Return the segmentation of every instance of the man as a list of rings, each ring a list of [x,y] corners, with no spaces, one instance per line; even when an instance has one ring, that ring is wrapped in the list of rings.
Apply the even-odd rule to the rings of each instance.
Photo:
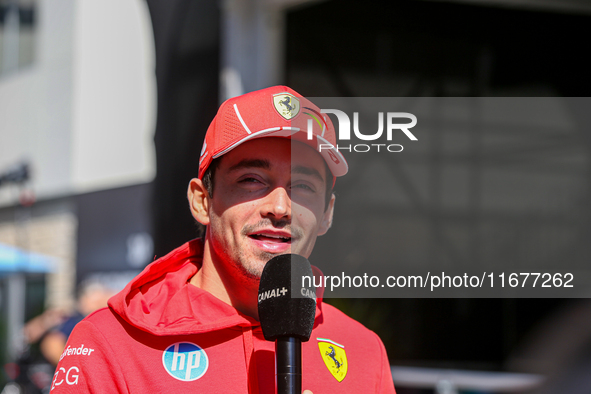
[[[91,313],[107,306],[108,299],[114,295],[116,291],[96,281],[91,281],[87,282],[83,282],[80,286],[76,309],[70,316],[66,317],[64,321],[54,327],[50,328],[41,340],[39,346],[44,357],[53,365],[57,365],[65,347],[68,338],[77,323],[78,323]]]
[[[189,182],[188,197],[191,212],[197,221],[207,226],[203,240],[193,240],[152,263],[120,293],[109,301],[110,309],[99,310],[79,324],[71,335],[55,374],[52,389],[57,392],[129,393],[164,392],[246,393],[275,393],[274,343],[265,341],[258,321],[257,294],[260,275],[267,261],[278,254],[295,253],[308,257],[312,252],[317,236],[324,234],[331,226],[335,199],[332,190],[335,178],[348,172],[345,160],[335,148],[336,140],[333,124],[316,106],[289,88],[278,86],[236,97],[223,103],[207,132],[200,158],[199,177]],[[394,393],[386,350],[376,335],[329,305],[322,303],[319,296],[311,339],[302,345],[303,387],[315,393]]]

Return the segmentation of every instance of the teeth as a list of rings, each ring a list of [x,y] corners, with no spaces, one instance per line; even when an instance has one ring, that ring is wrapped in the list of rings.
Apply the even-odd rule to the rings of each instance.
[[[281,239],[286,239],[285,237],[272,235],[267,235],[267,237]]]
[[[284,240],[290,240],[290,237],[286,237],[277,235],[265,234],[256,234],[253,236],[257,237],[261,237],[277,239]]]

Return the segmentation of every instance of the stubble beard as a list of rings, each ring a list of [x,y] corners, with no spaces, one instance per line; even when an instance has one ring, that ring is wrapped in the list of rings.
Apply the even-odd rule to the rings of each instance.
[[[264,267],[268,261],[280,254],[266,252],[259,250],[254,250],[254,256],[246,254],[244,250],[240,250],[238,257],[237,266],[245,278],[249,281],[260,281],[260,280]],[[283,220],[262,219],[258,223],[251,225],[245,225],[241,231],[242,236],[246,237],[250,234],[264,228],[272,227],[290,232],[292,236],[292,239],[300,239],[304,233],[298,228],[291,226],[291,221]]]
[[[236,265],[241,272],[244,277],[250,282],[254,281],[258,282],[260,280],[264,266],[267,262],[276,255],[266,252],[258,251],[255,256],[247,256],[241,251],[239,257],[238,255],[239,260]]]

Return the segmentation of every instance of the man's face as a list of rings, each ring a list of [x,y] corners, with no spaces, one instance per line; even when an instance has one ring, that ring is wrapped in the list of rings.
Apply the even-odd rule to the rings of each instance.
[[[211,245],[212,257],[225,265],[229,269],[247,278],[258,280],[267,261],[276,255],[294,253],[309,257],[313,249],[317,236],[324,234],[331,225],[334,200],[325,210],[325,199],[327,176],[324,162],[320,155],[307,145],[284,138],[261,138],[244,143],[223,156],[215,173],[213,196],[209,201],[207,238]]]

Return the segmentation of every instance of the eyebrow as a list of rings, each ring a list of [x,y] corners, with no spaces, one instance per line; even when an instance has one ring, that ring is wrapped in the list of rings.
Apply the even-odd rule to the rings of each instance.
[[[291,168],[291,172],[293,173],[306,175],[310,175],[316,178],[322,182],[324,182],[325,181],[320,172],[313,168],[304,166],[295,166]]]
[[[259,168],[268,170],[271,169],[271,165],[269,161],[265,159],[244,159],[236,164],[230,167],[228,171],[230,172],[245,168]],[[298,166],[294,166],[291,168],[291,172],[297,174],[309,175],[314,177],[323,182],[325,181],[320,172],[313,168],[305,166],[300,165]]]
[[[268,160],[262,159],[244,159],[229,168],[229,172],[235,171],[239,169],[246,168],[258,168],[267,169],[267,170],[271,168],[270,162]]]

